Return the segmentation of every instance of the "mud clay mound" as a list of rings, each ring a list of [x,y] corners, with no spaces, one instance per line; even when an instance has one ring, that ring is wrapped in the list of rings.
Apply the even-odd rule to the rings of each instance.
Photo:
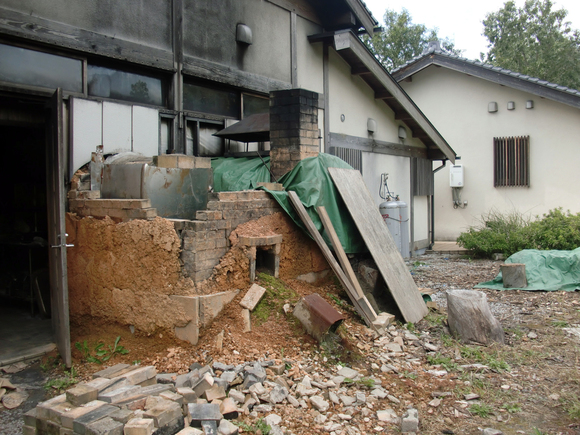
[[[137,220],[117,224],[111,219],[80,218],[68,213],[67,220],[68,243],[75,244],[68,252],[69,305],[72,322],[81,322],[86,316],[125,323],[145,332],[152,332],[159,328],[171,328],[176,325],[185,325],[188,321],[180,305],[170,299],[169,295],[194,293],[193,284],[182,279],[179,259],[180,241],[171,222],[159,217],[151,221]]]
[[[293,279],[300,275],[312,272],[319,272],[329,268],[328,264],[314,241],[307,236],[286,214],[279,212],[272,215],[266,216],[254,221],[247,222],[237,227],[230,235],[231,248],[221,260],[219,265],[215,268],[213,276],[197,286],[197,293],[207,294],[234,289],[247,289],[249,285],[249,266],[248,251],[245,246],[240,246],[238,242],[240,236],[253,237],[259,237],[275,235],[282,235],[282,242],[280,255],[279,276],[282,280]]]

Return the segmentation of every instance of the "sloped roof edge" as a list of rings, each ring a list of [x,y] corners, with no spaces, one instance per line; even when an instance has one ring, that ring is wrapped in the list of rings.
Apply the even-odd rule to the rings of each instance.
[[[437,49],[432,49],[414,58],[395,70],[391,74],[396,81],[400,82],[410,77],[431,65],[435,65],[474,76],[486,80],[548,99],[575,107],[580,108],[580,91],[509,70],[459,56]]]
[[[351,73],[360,75],[363,79],[375,92],[375,98],[382,99],[395,113],[395,119],[400,120],[410,128],[414,137],[419,138],[431,152],[435,149],[439,150],[445,158],[454,163],[456,155],[447,142],[397,82],[379,62],[359,38],[351,31],[339,31],[309,36],[310,43],[323,42],[332,46],[335,50],[351,67]]]

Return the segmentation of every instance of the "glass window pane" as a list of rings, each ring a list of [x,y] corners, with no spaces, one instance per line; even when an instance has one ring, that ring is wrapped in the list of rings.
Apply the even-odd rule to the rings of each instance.
[[[269,113],[269,99],[246,94],[243,94],[243,117],[245,118],[253,114],[262,113]]]
[[[68,91],[83,92],[82,77],[82,64],[80,60],[12,46],[0,44],[0,80],[27,85],[54,88],[59,87]]]
[[[159,155],[168,153],[171,149],[172,123],[172,119],[161,117],[160,120],[160,138],[159,151]]]
[[[231,91],[215,89],[187,83],[184,83],[184,108],[188,110],[218,115],[233,117],[239,119],[239,93]]]
[[[139,103],[163,106],[164,101],[163,83],[161,79],[99,66],[92,65],[88,65],[88,94],[92,96],[117,99]]]
[[[212,135],[223,128],[220,125],[200,123],[199,126],[199,133],[198,156],[223,156],[224,152],[224,140]]]

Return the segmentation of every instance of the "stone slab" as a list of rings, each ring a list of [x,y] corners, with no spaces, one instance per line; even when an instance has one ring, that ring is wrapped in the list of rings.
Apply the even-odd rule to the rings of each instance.
[[[246,294],[240,302],[240,304],[242,307],[252,311],[260,301],[264,295],[266,291],[266,289],[254,283],[247,292]]]
[[[116,377],[127,368],[131,366],[128,364],[120,363],[97,372],[92,375],[93,379],[95,378],[102,377],[110,379]]]

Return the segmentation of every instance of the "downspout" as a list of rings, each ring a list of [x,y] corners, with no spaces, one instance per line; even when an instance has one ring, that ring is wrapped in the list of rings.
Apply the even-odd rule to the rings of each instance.
[[[435,194],[434,196],[435,191],[434,186],[435,182],[434,181],[434,174],[441,170],[442,169],[446,166],[447,159],[442,160],[442,165],[436,168],[432,171],[433,173],[433,193],[431,196],[431,241],[429,246],[429,250],[432,250],[433,247],[435,242],[435,221],[434,200]]]

